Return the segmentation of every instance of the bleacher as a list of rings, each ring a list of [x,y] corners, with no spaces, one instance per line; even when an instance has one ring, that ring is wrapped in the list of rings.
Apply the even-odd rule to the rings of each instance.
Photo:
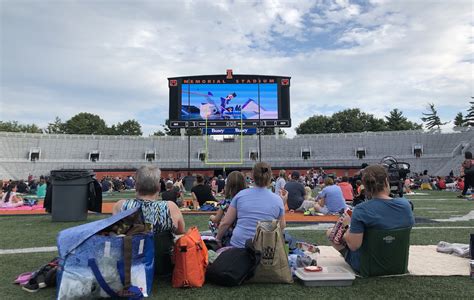
[[[358,167],[363,163],[378,163],[383,156],[391,155],[412,165],[412,171],[417,173],[426,169],[433,175],[446,175],[452,169],[457,175],[464,152],[472,149],[474,142],[474,129],[461,132],[445,133],[431,133],[419,131],[377,132],[334,134],[298,135],[292,138],[269,136],[261,136],[261,153],[259,153],[258,136],[244,136],[242,142],[242,154],[240,137],[236,137],[234,141],[225,141],[203,136],[194,136],[190,138],[190,166],[194,169],[220,168],[219,163],[232,163],[227,168],[250,168],[254,163],[250,153],[255,153],[271,164],[273,168],[296,168],[329,167],[338,168]],[[64,168],[117,169],[134,169],[146,163],[156,164],[163,168],[180,170],[188,168],[188,138],[177,136],[153,137],[36,134],[11,133],[0,132],[0,178],[9,178],[18,179],[25,178],[30,174],[35,175],[48,174],[50,170]],[[414,154],[414,146],[422,147],[421,157],[417,158]],[[40,151],[38,160],[32,161],[30,151]],[[145,153],[155,153],[155,159],[151,161],[146,160]],[[90,153],[98,153],[99,159],[95,161],[91,160]],[[362,158],[357,158],[357,149],[364,153]],[[302,156],[304,150],[310,155],[305,160]],[[198,153],[206,153],[207,144],[207,158]]]

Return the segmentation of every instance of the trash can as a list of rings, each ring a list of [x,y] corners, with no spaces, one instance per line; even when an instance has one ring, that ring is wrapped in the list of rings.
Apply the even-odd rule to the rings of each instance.
[[[52,187],[52,203],[51,210],[53,222],[78,221],[82,221],[87,220],[89,184],[93,181],[92,176],[96,175],[92,170],[68,169],[56,170],[51,171]]]

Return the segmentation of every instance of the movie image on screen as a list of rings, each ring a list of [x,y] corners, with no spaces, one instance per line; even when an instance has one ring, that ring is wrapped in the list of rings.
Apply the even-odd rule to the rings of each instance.
[[[182,84],[181,111],[181,120],[204,120],[202,119],[215,120],[248,119],[259,119],[260,112],[260,119],[278,119],[278,97],[277,84],[270,84]],[[260,104],[259,101],[259,87],[260,89]]]

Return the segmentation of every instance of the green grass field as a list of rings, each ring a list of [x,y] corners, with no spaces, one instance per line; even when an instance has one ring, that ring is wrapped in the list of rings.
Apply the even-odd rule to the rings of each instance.
[[[152,299],[184,298],[191,299],[212,299],[229,298],[266,299],[301,298],[371,298],[442,298],[471,299],[474,294],[474,281],[468,277],[468,270],[466,266],[466,276],[442,277],[419,277],[409,276],[394,278],[380,278],[356,279],[352,287],[307,288],[296,282],[291,285],[249,284],[234,288],[225,288],[209,284],[200,289],[173,289],[169,282],[155,280]],[[474,232],[474,219],[451,219],[464,216],[474,210],[474,202],[456,198],[457,194],[449,192],[427,192],[427,195],[419,195],[409,196],[415,206],[415,216],[419,221],[411,232],[411,245],[425,245],[436,244],[440,241],[463,243],[469,243],[469,234]],[[55,246],[57,233],[61,230],[82,223],[51,223],[51,216],[0,216],[0,226],[4,229],[0,241],[0,250],[36,247]],[[20,273],[33,270],[53,258],[57,253],[49,253],[23,254],[0,254],[0,291],[1,299],[25,299],[32,296],[11,282]],[[291,231],[291,236],[322,245],[328,245],[323,230],[306,229],[300,224],[292,224],[288,227],[298,227]],[[208,216],[188,216],[185,219],[187,227],[196,226],[202,230],[207,230]],[[38,299],[51,299],[55,297],[55,289],[50,288],[39,291],[33,295]],[[109,196],[105,201],[116,201],[120,199],[133,197],[129,192]],[[107,217],[107,215],[89,215],[88,222]]]

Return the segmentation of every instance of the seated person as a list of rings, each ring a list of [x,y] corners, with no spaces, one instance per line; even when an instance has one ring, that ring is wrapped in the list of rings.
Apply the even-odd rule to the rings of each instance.
[[[161,196],[162,200],[171,201],[173,202],[179,207],[182,201],[180,199],[180,193],[176,190],[172,181],[168,181],[166,184],[166,191],[161,192]]]
[[[17,192],[18,193],[24,194],[29,193],[29,188],[27,184],[22,180],[21,179],[17,185],[16,184]]]
[[[39,199],[44,199],[46,194],[47,185],[44,176],[41,176],[40,179],[40,181],[37,187],[36,194]]]
[[[230,226],[236,223],[235,227],[232,234],[230,245],[239,248],[244,248],[247,239],[252,239],[255,235],[258,221],[279,219],[282,230],[287,226],[284,217],[284,202],[282,198],[285,192],[282,191],[282,196],[276,195],[266,188],[271,184],[272,172],[269,163],[259,162],[254,165],[252,172],[255,187],[242,190],[234,196],[225,216],[219,226],[216,238],[217,242],[221,245],[221,241]]]
[[[17,194],[17,184],[13,182],[8,186],[8,187],[6,192],[3,195],[0,202],[0,207],[10,208],[14,207],[18,207],[23,205],[23,199],[19,196]]]
[[[319,199],[315,205],[315,210],[321,213],[326,215],[331,214],[335,214],[339,213],[346,208],[345,200],[341,189],[339,186],[335,185],[333,179],[328,176],[324,181],[325,186],[318,196],[317,198]]]
[[[437,186],[438,190],[446,190],[446,183],[445,179],[439,176],[437,178]]]
[[[179,209],[175,203],[170,201],[158,201],[158,197],[160,189],[160,176],[161,172],[159,168],[155,166],[141,166],[136,173],[136,199],[120,200],[113,206],[113,215],[124,210],[131,209],[135,207],[141,207],[146,222],[152,224],[155,233],[159,232],[170,231],[176,234],[183,234],[185,229],[184,219]]]
[[[314,198],[312,196],[312,192],[311,187],[307,186],[304,187],[305,193],[304,200],[310,201],[314,201]],[[279,192],[278,195],[280,194]]]
[[[420,189],[423,190],[432,190],[431,179],[429,175],[427,170],[424,170],[423,175],[420,179],[421,180],[421,184]]]
[[[338,184],[337,184],[340,188],[344,197],[345,201],[353,201],[354,199],[354,194],[352,185],[348,182],[349,180],[347,176],[343,176],[342,179],[342,181]]]
[[[217,234],[219,225],[221,221],[225,215],[230,204],[235,195],[246,188],[246,182],[244,177],[242,173],[238,171],[233,171],[228,175],[227,179],[227,183],[224,189],[225,198],[218,203],[217,215],[210,215],[209,228],[215,237]],[[227,231],[221,238],[223,246],[228,246],[230,242],[234,225],[231,225],[227,230]]]
[[[193,205],[194,209],[198,209],[207,201],[216,201],[216,200],[212,194],[211,188],[207,185],[204,184],[204,177],[200,174],[199,173],[196,177],[196,184],[191,190],[192,195],[193,199]]]
[[[112,191],[112,185],[109,179],[108,178],[104,178],[101,182],[102,190],[103,193]]]
[[[298,181],[300,177],[299,171],[292,172],[290,181],[285,184],[284,188],[288,193],[288,198],[287,203],[289,211],[304,211],[314,207],[315,202],[310,200],[305,200],[305,196],[306,194],[305,189],[303,184]]]
[[[350,222],[350,227],[343,236],[344,243],[340,245],[333,244],[333,247],[340,251],[346,261],[356,272],[360,271],[360,248],[363,241],[364,231],[370,228],[386,230],[412,227],[414,224],[414,218],[409,201],[405,198],[390,198],[390,189],[387,171],[383,166],[378,165],[374,165],[366,168],[363,173],[362,180],[365,190],[366,195],[370,200],[360,204],[354,208]],[[327,233],[329,237],[330,229]]]

